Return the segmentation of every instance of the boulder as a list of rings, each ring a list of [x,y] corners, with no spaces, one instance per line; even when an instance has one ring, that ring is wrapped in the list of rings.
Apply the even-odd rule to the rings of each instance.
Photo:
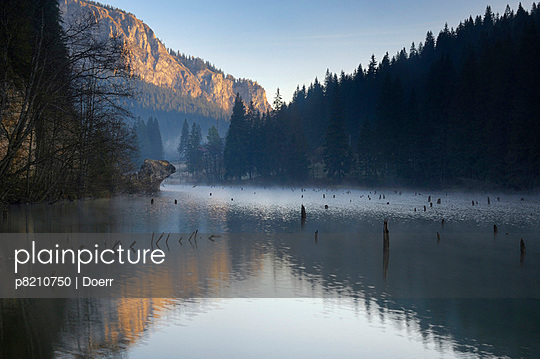
[[[127,181],[127,192],[143,192],[149,193],[158,192],[161,182],[172,174],[176,172],[176,168],[166,160],[161,160],[145,159],[145,160],[139,171],[128,176]]]

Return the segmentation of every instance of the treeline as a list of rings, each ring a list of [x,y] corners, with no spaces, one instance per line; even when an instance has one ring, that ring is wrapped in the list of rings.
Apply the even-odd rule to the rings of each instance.
[[[114,190],[120,181],[121,175],[131,167],[133,136],[123,119],[129,114],[116,104],[116,99],[131,96],[130,90],[117,84],[119,80],[129,77],[130,70],[125,60],[127,56],[126,51],[115,39],[104,39],[94,36],[97,23],[90,13],[65,29],[61,27],[59,8],[56,0],[31,1],[27,0],[7,0],[2,2],[0,34],[0,202],[38,201],[108,194]]]
[[[177,149],[178,143],[182,129],[183,119],[187,118],[190,122],[196,122],[201,128],[203,134],[206,134],[209,128],[214,126],[220,131],[220,135],[224,137],[228,126],[229,118],[215,119],[196,114],[173,111],[154,110],[137,106],[131,109],[134,116],[142,118],[147,118],[151,117],[159,119],[159,125],[163,142],[164,154],[164,158],[170,160],[177,160],[178,156]]]
[[[258,176],[283,180],[326,179],[338,182],[343,180],[370,185],[378,184],[411,186],[486,185],[523,189],[538,187],[540,182],[540,10],[534,3],[529,13],[520,5],[515,12],[508,7],[502,15],[494,14],[489,6],[483,16],[469,17],[455,29],[445,26],[436,37],[429,31],[424,42],[402,50],[392,57],[387,54],[379,61],[373,55],[366,69],[361,66],[352,74],[334,74],[327,72],[323,84],[316,80],[307,87],[297,88],[290,104],[282,104],[278,92],[273,113],[261,115],[249,109],[243,111],[237,99],[225,145],[225,170],[229,177]]]
[[[180,160],[184,160],[186,164],[188,173],[197,176],[204,172],[207,181],[212,182],[218,181],[223,179],[223,140],[220,136],[216,127],[212,125],[208,130],[205,144],[202,143],[202,133],[201,128],[198,123],[193,122],[190,131],[190,128],[186,118],[183,125],[181,134],[177,149]]]
[[[194,121],[190,129],[187,119],[184,122],[178,146],[178,154],[181,160],[185,160],[188,171],[197,179],[205,178],[211,182],[227,179],[235,179],[239,180],[246,177],[250,179],[257,177],[279,181],[289,181],[300,182],[309,178],[310,170],[306,144],[298,122],[292,121],[286,111],[279,90],[273,104],[274,111],[261,114],[251,103],[246,107],[240,95],[236,96],[225,140],[221,138],[215,126],[210,126],[204,143],[200,126]]]
[[[304,138],[298,123],[291,120],[285,110],[279,90],[273,105],[275,111],[262,114],[254,108],[252,102],[246,108],[239,94],[237,94],[224,147],[224,177],[240,179],[248,175],[250,179],[258,176],[280,180],[302,181],[308,177],[308,162]]]
[[[168,50],[169,54],[175,57],[177,61],[183,64],[195,75],[199,72],[207,69],[213,72],[224,74],[222,70],[217,68],[213,64],[198,57],[190,56],[179,52],[169,48]]]

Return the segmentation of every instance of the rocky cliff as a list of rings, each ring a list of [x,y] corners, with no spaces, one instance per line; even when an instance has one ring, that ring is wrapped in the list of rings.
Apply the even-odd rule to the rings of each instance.
[[[230,75],[226,75],[200,59],[183,56],[166,48],[162,42],[158,39],[151,28],[133,15],[127,12],[97,3],[78,0],[60,0],[60,8],[63,14],[65,24],[69,25],[74,19],[79,18],[88,12],[92,12],[100,21],[100,33],[104,36],[115,36],[122,39],[132,52],[130,63],[132,69],[144,82],[179,93],[185,97],[196,98],[199,102],[206,99],[211,105],[216,105],[226,113],[231,112],[236,92],[240,93],[246,104],[252,101],[257,109],[264,112],[270,108],[265,91],[257,82],[243,79],[239,80]],[[162,107],[174,107],[174,104],[167,104]]]
[[[126,192],[131,193],[152,193],[160,191],[160,186],[163,181],[172,174],[176,172],[176,168],[166,160],[158,160],[146,159],[138,172],[127,175],[124,179]]]

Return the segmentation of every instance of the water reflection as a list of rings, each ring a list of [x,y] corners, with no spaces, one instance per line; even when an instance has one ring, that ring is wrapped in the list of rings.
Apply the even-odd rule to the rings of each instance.
[[[85,299],[38,299],[0,300],[1,309],[0,334],[0,358],[46,358],[58,356],[89,357],[115,357],[124,352],[140,341],[152,321],[157,321],[174,305],[174,301],[168,299],[142,298],[122,298],[113,300],[89,298]]]
[[[11,209],[9,219],[1,224],[3,232],[187,232],[232,234],[210,240],[205,236],[195,244],[184,238],[183,244],[170,242],[170,253],[177,259],[168,261],[164,270],[156,272],[140,271],[133,281],[125,283],[128,289],[155,283],[169,294],[170,299],[140,298],[104,299],[1,299],[0,304],[0,357],[128,356],[139,357],[160,354],[210,357],[381,356],[431,357],[486,356],[534,357],[539,355],[536,343],[540,342],[540,333],[535,329],[540,319],[540,252],[537,240],[539,223],[528,220],[532,214],[538,215],[539,201],[531,200],[524,205],[510,198],[492,203],[490,208],[471,207],[466,195],[443,198],[442,204],[414,213],[426,201],[413,194],[386,194],[385,202],[369,201],[358,191],[329,193],[323,200],[320,191],[303,192],[287,189],[242,191],[228,188],[199,187],[163,192],[151,206],[149,197],[138,196],[47,205],[23,206]],[[520,249],[521,237],[527,239],[527,259]],[[493,223],[497,223],[501,233],[493,236]],[[302,221],[301,204],[306,207],[306,219]],[[385,217],[390,219],[388,232],[383,225]],[[233,232],[244,232],[244,236],[232,236]]]
[[[503,357],[537,357],[538,333],[534,331],[539,313],[539,301],[534,299],[502,299],[486,301],[481,299],[412,299],[395,301],[367,297],[363,298],[321,299],[314,298],[294,299],[204,299],[182,300],[142,298],[118,299],[43,299],[10,301],[1,299],[0,354],[3,358],[96,357],[117,357],[125,355],[132,357],[166,356],[211,357],[216,355],[202,355],[212,347],[220,357],[282,357],[298,352],[313,358],[323,358],[332,355],[348,357],[363,355],[374,356],[417,357],[457,357],[462,356]],[[289,346],[274,344],[288,342]]]

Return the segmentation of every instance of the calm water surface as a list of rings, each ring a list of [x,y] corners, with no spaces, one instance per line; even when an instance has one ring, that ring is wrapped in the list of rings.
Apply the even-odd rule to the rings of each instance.
[[[462,357],[540,357],[540,319],[540,196],[487,193],[426,193],[315,188],[174,186],[166,184],[151,206],[149,196],[127,196],[108,199],[13,207],[0,226],[1,232],[57,233],[62,232],[189,233],[194,232],[219,235],[213,242],[201,237],[197,245],[174,245],[161,272],[140,271],[140,283],[151,283],[167,291],[167,298],[9,299],[0,300],[0,357],[195,357],[246,358],[411,357],[445,358]],[[384,252],[383,219],[389,219],[389,250]],[[300,205],[306,205],[307,221],[300,221]],[[526,242],[526,255],[520,255],[520,238]],[[499,227],[495,236],[493,224]]]

